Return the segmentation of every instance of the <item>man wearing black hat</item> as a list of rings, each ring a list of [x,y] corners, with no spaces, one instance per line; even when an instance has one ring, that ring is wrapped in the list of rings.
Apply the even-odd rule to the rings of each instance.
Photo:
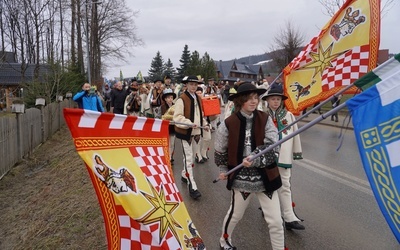
[[[276,161],[275,152],[270,151],[251,161],[250,158],[256,154],[260,153],[262,149],[271,145],[277,141],[277,130],[274,125],[272,120],[267,113],[257,110],[260,96],[267,90],[259,88],[250,83],[244,83],[237,88],[237,93],[230,96],[229,100],[233,101],[235,106],[235,112],[223,121],[218,128],[215,138],[215,164],[220,167],[220,174],[219,179],[223,180],[227,180],[227,189],[231,191],[231,202],[230,207],[225,216],[222,228],[222,233],[219,241],[221,250],[233,250],[237,248],[232,245],[232,233],[238,223],[243,217],[243,215],[252,197],[256,197],[261,205],[264,214],[264,218],[268,225],[271,244],[273,249],[284,249],[284,234],[277,190],[281,187],[282,183]],[[240,164],[244,166],[234,171],[227,176],[226,172],[233,169]]]
[[[161,118],[161,107],[160,109],[162,102],[162,86],[161,86],[163,82],[161,79],[157,79],[154,83],[154,86],[152,90],[151,91],[151,106],[154,117],[155,118]]]
[[[207,126],[206,122],[203,118],[200,98],[196,94],[198,83],[198,78],[195,76],[185,76],[181,83],[186,84],[187,90],[180,95],[175,104],[175,110],[173,118],[175,125],[176,138],[180,139],[183,151],[183,169],[181,175],[182,181],[188,184],[190,196],[195,199],[199,198],[202,194],[197,190],[197,186],[193,174],[194,155],[197,150],[202,134],[202,128],[199,127]]]

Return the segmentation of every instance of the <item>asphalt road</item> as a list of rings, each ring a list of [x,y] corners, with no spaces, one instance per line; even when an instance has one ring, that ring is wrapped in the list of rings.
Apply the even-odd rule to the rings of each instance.
[[[289,249],[380,249],[399,249],[399,245],[385,221],[373,196],[360,161],[352,129],[346,132],[341,149],[336,151],[339,144],[338,136],[340,132],[340,127],[317,125],[301,134],[304,159],[295,162],[292,175],[292,190],[298,216],[303,219],[306,230],[302,231],[285,231],[285,242]],[[207,249],[219,249],[218,242],[221,232],[222,222],[229,205],[230,193],[225,187],[225,181],[212,182],[218,175],[219,170],[213,162],[213,149],[210,150],[210,160],[203,164],[196,164],[194,169],[196,182],[202,195],[201,199],[195,200],[190,198],[186,185],[180,182],[180,175],[182,158],[181,150],[177,147],[175,155],[174,175],[190,215],[206,245]],[[244,216],[233,233],[233,243],[240,249],[258,250],[271,249],[267,227],[259,209],[258,201],[253,198]],[[300,127],[305,124],[299,123]]]

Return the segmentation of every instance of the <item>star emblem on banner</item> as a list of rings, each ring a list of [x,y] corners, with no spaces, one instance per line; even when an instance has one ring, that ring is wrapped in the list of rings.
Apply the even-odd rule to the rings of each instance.
[[[160,233],[159,238],[160,242],[165,236],[168,229],[170,229],[173,235],[178,239],[178,236],[175,228],[182,228],[180,224],[176,221],[172,214],[179,206],[179,202],[171,202],[166,200],[164,191],[162,185],[159,193],[157,191],[149,181],[150,186],[152,191],[152,195],[142,192],[141,192],[143,196],[148,200],[153,207],[142,219],[138,219],[137,221],[146,225],[154,223],[159,221],[160,227]]]
[[[317,52],[310,52],[309,56],[314,60],[300,68],[298,69],[308,69],[313,68],[314,70],[313,79],[319,72],[322,76],[323,71],[327,68],[333,66],[331,62],[333,60],[344,53],[344,52],[337,53],[332,55],[333,43],[330,44],[326,50],[324,50],[321,44],[321,42],[319,42]]]

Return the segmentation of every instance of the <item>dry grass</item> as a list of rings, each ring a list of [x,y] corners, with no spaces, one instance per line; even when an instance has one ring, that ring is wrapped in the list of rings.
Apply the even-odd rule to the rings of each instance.
[[[107,245],[103,220],[100,208],[93,188],[85,166],[76,152],[68,128],[64,128],[38,148],[30,157],[16,166],[5,176],[0,181],[0,249],[6,250],[11,249],[106,249]]]

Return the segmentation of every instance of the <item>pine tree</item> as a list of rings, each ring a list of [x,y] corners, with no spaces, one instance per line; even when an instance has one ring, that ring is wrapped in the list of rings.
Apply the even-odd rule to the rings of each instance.
[[[167,62],[164,66],[165,70],[164,71],[164,77],[169,76],[171,77],[172,82],[175,82],[176,78],[176,73],[177,75],[175,68],[174,69],[173,64],[169,58],[168,58]]]
[[[201,61],[199,53],[195,50],[191,55],[187,70],[189,76],[190,75],[201,75],[202,72]]]
[[[206,82],[208,78],[213,78],[217,79],[217,72],[214,60],[211,58],[207,52],[206,51],[201,60],[201,65],[202,71],[201,73],[205,80]]]
[[[188,75],[187,69],[190,61],[190,52],[188,48],[188,45],[185,45],[184,48],[180,61],[180,68],[177,68],[178,74],[178,80],[182,79],[184,76]]]
[[[162,57],[160,53],[160,51],[158,51],[156,55],[153,59],[151,63],[151,67],[148,72],[149,78],[149,80],[154,82],[155,80],[159,79],[163,79],[164,66],[164,62]]]

